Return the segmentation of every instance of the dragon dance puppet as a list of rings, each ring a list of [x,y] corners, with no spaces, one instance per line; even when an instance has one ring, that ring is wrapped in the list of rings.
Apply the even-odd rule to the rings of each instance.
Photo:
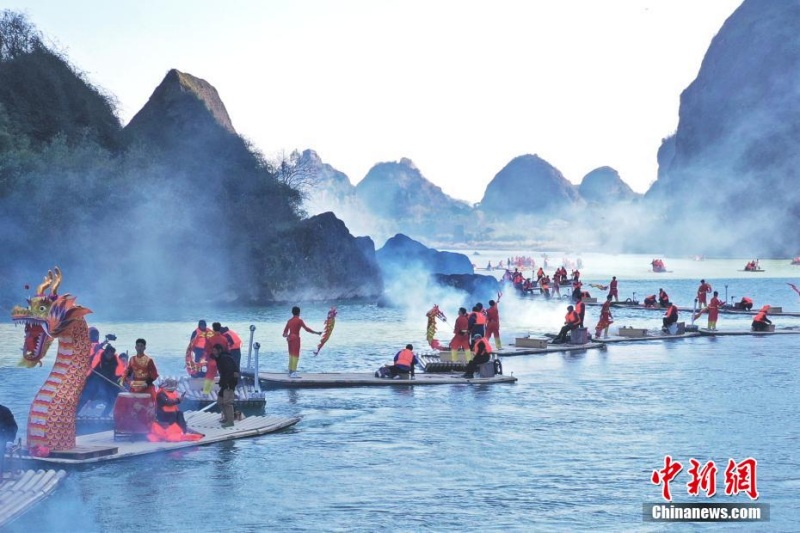
[[[336,307],[331,307],[327,315],[324,325],[323,333],[319,342],[316,348],[313,352],[315,356],[319,354],[320,351],[330,337],[334,329],[336,320],[337,312]]]
[[[40,365],[53,340],[58,339],[58,351],[53,368],[44,384],[35,396],[29,414],[27,428],[27,446],[32,455],[45,456],[52,450],[67,450],[75,447],[76,427],[76,410],[91,364],[88,326],[84,317],[92,311],[75,304],[75,297],[68,294],[58,295],[57,291],[62,281],[62,272],[56,267],[54,271],[49,271],[33,296],[29,298],[27,307],[15,306],[11,313],[14,324],[25,324],[25,338],[21,365],[30,368]]]
[[[427,326],[426,340],[433,349],[438,350],[442,349],[440,342],[434,338],[436,331],[436,320],[437,318],[445,322],[447,321],[446,317],[440,310],[437,304],[435,304],[432,309],[427,312],[426,315],[428,319]]]

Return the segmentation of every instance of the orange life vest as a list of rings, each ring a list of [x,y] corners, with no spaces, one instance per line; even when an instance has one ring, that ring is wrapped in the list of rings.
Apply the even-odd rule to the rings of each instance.
[[[473,352],[476,356],[477,355],[479,350],[479,344],[482,343],[485,345],[485,353],[488,354],[492,353],[492,351],[491,344],[487,341],[485,337],[479,340],[474,344],[473,348]]]
[[[565,316],[565,321],[569,324],[578,325],[580,322],[580,317],[579,315],[576,311],[572,310],[574,311],[569,311]]]
[[[764,311],[760,311],[754,318],[755,323],[756,322],[765,322],[766,317],[768,312]]]
[[[178,412],[179,408],[177,402],[173,405],[159,405],[158,407],[162,412],[169,413]],[[169,391],[165,389],[161,388],[158,393],[164,393],[169,400],[173,401],[178,399],[178,395],[176,391]]]
[[[195,331],[191,343],[193,348],[201,349],[205,349],[209,338],[213,337],[214,331],[208,328],[203,331],[198,327]]]
[[[413,362],[414,357],[414,353],[410,350],[406,349],[402,349],[399,353],[395,364],[408,367],[411,367]]]
[[[477,326],[481,326],[486,324],[487,318],[486,320],[486,315],[482,312],[477,312],[473,311],[472,313],[475,317],[475,322],[473,323]]]
[[[229,350],[240,349],[242,344],[242,341],[238,334],[232,330],[228,329],[223,335],[229,340],[229,347],[228,345]]]

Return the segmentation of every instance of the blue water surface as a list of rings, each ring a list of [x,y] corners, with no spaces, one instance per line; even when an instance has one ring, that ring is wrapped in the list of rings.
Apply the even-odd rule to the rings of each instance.
[[[704,337],[653,344],[613,345],[604,350],[504,358],[504,371],[520,379],[516,384],[293,390],[271,390],[267,396],[269,414],[303,417],[299,424],[281,433],[73,469],[55,494],[9,526],[8,531],[302,531],[507,531],[731,529],[731,524],[658,524],[642,522],[642,503],[661,503],[661,488],[650,482],[651,472],[663,467],[665,454],[685,465],[671,487],[675,502],[751,502],[747,495],[724,496],[724,469],[729,459],[757,458],[759,502],[771,504],[771,522],[733,525],[736,530],[800,531],[800,476],[797,367],[798,335],[767,337]],[[338,323],[330,342],[317,358],[309,352],[318,338],[305,334],[300,371],[373,371],[409,341],[422,348],[429,301],[402,308],[381,308],[369,303],[340,303]],[[207,310],[166,320],[88,318],[104,332],[116,332],[119,349],[131,348],[136,337],[144,336],[162,375],[180,375],[184,348],[197,318],[223,321],[247,337],[248,326],[254,323],[265,370],[282,371],[287,364],[281,331],[289,313],[287,305],[259,309]],[[55,345],[40,369],[15,367],[24,332],[7,323],[0,326],[0,403],[10,407],[24,427],[30,402],[52,366]],[[503,342],[511,343],[516,336],[556,331],[563,320],[565,302],[518,301],[510,293],[501,300]],[[711,279],[716,290],[725,287],[788,310],[800,310],[797,296],[786,285],[792,278]],[[699,275],[680,278],[621,280],[621,296],[653,294],[663,284],[679,305],[691,305]],[[689,458],[717,463],[717,495],[710,499],[686,493]],[[617,310],[614,324],[658,328],[661,312]],[[304,305],[303,317],[318,330],[330,303]],[[721,316],[719,328],[747,329],[751,318]],[[452,323],[440,323],[437,338],[449,341]],[[799,318],[779,318],[778,327],[800,327]],[[590,307],[586,323],[593,327],[599,310]],[[442,307],[453,318],[455,306]]]

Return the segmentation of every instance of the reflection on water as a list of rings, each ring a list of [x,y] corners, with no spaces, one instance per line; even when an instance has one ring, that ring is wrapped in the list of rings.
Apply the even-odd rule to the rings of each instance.
[[[798,459],[796,452],[800,428],[796,417],[798,336],[696,338],[660,344],[613,345],[604,350],[505,358],[504,369],[520,379],[516,385],[276,390],[267,392],[267,413],[303,417],[298,425],[282,433],[73,470],[58,492],[12,525],[9,531],[171,531],[228,529],[245,531],[282,530],[564,530],[573,529],[642,530],[641,504],[660,500],[660,488],[650,483],[650,472],[661,467],[667,454],[687,465],[690,458],[724,464],[730,459],[757,458],[760,502],[772,504],[771,530],[799,530],[800,512],[796,504]],[[330,342],[317,358],[310,351],[317,337],[305,336],[300,371],[373,371],[408,342],[424,346],[426,308],[415,312],[349,303],[339,305],[339,320]],[[102,333],[115,332],[122,350],[144,335],[162,374],[180,375],[185,346],[198,316],[155,322],[108,320],[91,314]],[[717,288],[725,284],[786,309],[800,309],[786,279],[716,278],[699,271],[685,279],[621,279],[621,291],[657,292],[661,282],[679,304],[688,305],[702,275]],[[51,369],[55,348],[41,368],[26,370],[15,366],[23,330],[4,323],[0,327],[0,402],[11,407],[22,426],[32,397]],[[289,307],[264,310],[227,310],[222,321],[243,334],[253,322],[267,370],[282,371],[286,364],[285,343],[280,335]],[[564,303],[520,302],[505,294],[501,303],[503,341],[528,332],[554,332],[563,320]],[[657,326],[661,313],[619,310],[615,325]],[[322,325],[328,304],[305,305],[302,314],[311,327]],[[676,501],[701,501],[685,494],[685,474],[672,486]],[[749,318],[721,316],[719,327],[748,327]],[[748,501],[747,497],[721,496],[724,479],[720,472],[715,502]],[[800,327],[800,319],[779,318],[778,327]],[[444,324],[437,338],[449,339],[451,326]],[[592,261],[584,254],[585,274],[591,279]],[[589,323],[597,319],[597,309],[588,309]]]

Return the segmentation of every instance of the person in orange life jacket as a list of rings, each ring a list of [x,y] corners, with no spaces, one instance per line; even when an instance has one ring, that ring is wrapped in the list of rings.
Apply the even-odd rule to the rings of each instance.
[[[578,314],[579,318],[580,318],[579,327],[584,327],[584,321],[586,309],[585,303],[583,301],[583,295],[581,294],[578,300],[575,305],[575,310]]]
[[[712,288],[710,284],[706,283],[704,279],[701,281],[697,291],[697,297],[699,308],[707,307],[707,294],[712,292]]]
[[[668,295],[664,290],[660,288],[659,291],[658,299],[660,307],[665,308],[669,306],[670,304],[669,296]]]
[[[474,373],[477,369],[479,365],[488,362],[491,356],[491,347],[489,341],[485,338],[478,334],[473,335],[473,350],[474,356],[468,363],[465,370],[466,370],[462,377],[470,379],[474,378]]]
[[[99,340],[100,336],[99,331],[96,327],[89,327],[90,351],[90,360],[94,361],[94,357],[102,351]]]
[[[230,355],[222,344],[216,343],[212,349],[212,356],[216,361],[219,373],[219,403],[223,413],[222,423],[222,427],[232,427],[234,424],[234,412],[233,403],[240,370],[234,359]]]
[[[567,307],[567,313],[565,316],[565,325],[561,329],[559,333],[552,342],[557,344],[566,342],[566,335],[575,328],[579,327],[580,321],[580,317],[572,305]]]
[[[321,335],[322,332],[315,331],[308,327],[300,317],[300,308],[295,305],[292,309],[292,316],[287,322],[283,331],[283,337],[287,339],[289,358],[288,373],[291,378],[296,378],[300,377],[296,371],[299,361],[301,345],[300,334],[300,330],[303,329],[312,334]]]
[[[747,297],[743,297],[736,307],[738,307],[745,310],[751,310],[753,306],[753,300]]]
[[[110,345],[106,345],[98,361],[92,368],[78,406],[78,412],[88,403],[92,401],[100,401],[106,406],[100,416],[105,417],[111,413],[117,396],[121,389],[117,382],[125,375],[125,366],[116,354],[116,349]]]
[[[487,319],[485,336],[488,340],[494,337],[495,345],[497,350],[501,350],[502,346],[499,331],[500,326],[499,313],[499,304],[493,300],[489,300],[489,307],[486,313]]]
[[[235,331],[230,329],[229,327],[224,326],[219,330],[226,339],[228,343],[228,349],[231,355],[239,367],[241,364],[241,351],[242,341],[239,335]]]
[[[205,320],[199,320],[197,328],[192,332],[187,350],[187,358],[190,352],[196,364],[208,358],[208,353],[210,349],[209,340],[213,335],[213,331],[208,328]],[[203,377],[205,374],[202,370],[193,375],[193,377]]]
[[[479,301],[473,308],[472,312],[469,316],[468,321],[470,339],[473,339],[475,335],[480,335],[482,338],[485,334],[486,316],[483,311],[483,305]],[[470,342],[470,347],[474,346],[474,342]]]
[[[768,325],[773,323],[767,318],[767,314],[770,308],[770,305],[764,305],[756,315],[753,320],[751,326],[753,331],[769,331]]]
[[[648,308],[652,308],[656,306],[657,298],[655,294],[654,294],[645,298],[643,302],[644,306]]]
[[[413,377],[414,373],[414,366],[419,363],[419,362],[416,356],[413,352],[413,345],[409,344],[402,350],[398,351],[394,358],[394,365],[389,366],[389,374],[392,378],[402,373],[410,373]]]
[[[662,320],[662,330],[666,332],[670,326],[678,321],[678,309],[676,305],[667,300],[666,302],[667,310]]]
[[[616,276],[613,276],[611,281],[609,285],[609,291],[608,296],[609,296],[613,297],[616,302],[618,302],[618,284]]]
[[[458,316],[455,321],[454,328],[454,336],[450,342],[451,356],[451,361],[456,361],[458,358],[458,351],[462,350],[467,353],[470,349],[469,343],[470,339],[469,334],[469,327],[466,309],[462,306],[458,311]]]
[[[144,352],[146,345],[146,340],[142,338],[138,338],[135,344],[136,355],[131,358],[128,363],[125,374],[126,379],[130,384],[130,390],[134,393],[149,393],[155,399],[156,392],[153,384],[159,375],[153,359]]]
[[[174,378],[169,378],[164,380],[159,389],[156,396],[156,419],[162,426],[166,427],[172,424],[177,423],[183,432],[187,433],[187,426],[182,411],[180,411],[179,406],[185,393],[178,395],[176,391],[177,387],[177,382]]]

